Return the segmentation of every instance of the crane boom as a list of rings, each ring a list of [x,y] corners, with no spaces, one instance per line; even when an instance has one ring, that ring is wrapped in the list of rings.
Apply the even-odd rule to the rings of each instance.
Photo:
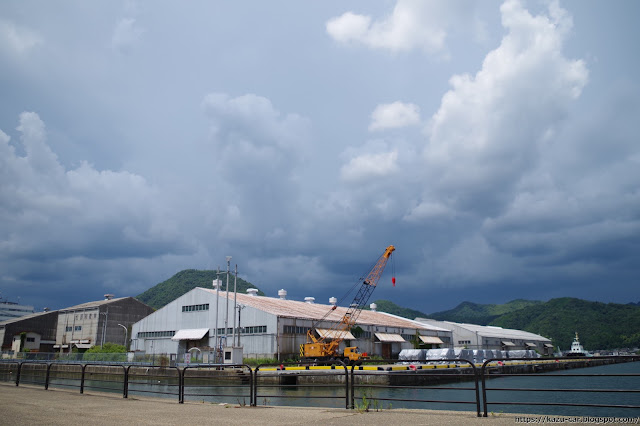
[[[316,329],[315,324],[310,329],[307,334],[307,344],[301,345],[301,356],[306,357],[324,358],[336,356],[340,344],[344,339],[347,333],[355,324],[361,312],[365,306],[371,294],[376,287],[381,276],[391,255],[395,250],[394,245],[389,245],[366,275],[359,280],[360,286],[354,299],[341,319],[331,328],[331,332],[322,336],[316,337]],[[335,310],[337,306],[333,306],[331,310],[323,317],[316,324],[327,318],[331,312]]]

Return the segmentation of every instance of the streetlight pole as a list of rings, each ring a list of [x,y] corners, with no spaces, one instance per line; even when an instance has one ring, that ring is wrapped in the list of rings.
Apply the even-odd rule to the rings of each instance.
[[[117,325],[123,328],[124,328],[125,333],[125,337],[124,342],[125,350],[129,351],[128,350],[127,340],[128,336],[128,331],[127,327],[121,324],[119,324]]]
[[[106,312],[103,312],[99,314],[106,316],[105,317],[103,325],[102,342],[101,347],[103,347],[105,342],[105,338],[107,326],[108,316],[108,308],[107,306]]]

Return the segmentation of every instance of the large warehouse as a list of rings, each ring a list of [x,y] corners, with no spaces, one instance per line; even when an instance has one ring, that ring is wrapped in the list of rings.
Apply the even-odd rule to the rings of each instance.
[[[133,325],[131,350],[152,354],[177,354],[177,360],[182,361],[186,352],[211,357],[216,347],[243,347],[243,357],[287,359],[299,355],[299,345],[306,342],[306,332],[317,321],[327,317],[315,327],[319,333],[325,333],[344,316],[348,308],[338,307],[331,312],[333,305],[314,303],[314,298],[308,297],[305,302],[286,299],[286,292],[280,289],[278,298],[258,296],[255,289],[248,290],[248,294],[235,294],[220,290],[197,287]],[[386,358],[394,357],[403,349],[413,348],[412,340],[418,338],[420,343],[432,347],[451,347],[452,333],[444,328],[421,323],[385,313],[365,310],[361,312],[356,324],[341,345],[341,351],[347,344],[358,346],[360,351]],[[234,298],[237,303],[238,309],[234,309]],[[329,303],[336,303],[333,297]]]
[[[535,350],[541,354],[545,355],[553,353],[553,346],[550,339],[544,337],[536,334],[524,331],[491,326],[486,326],[471,324],[459,323],[422,318],[415,318],[418,322],[451,330],[452,336],[453,347],[457,348],[478,349],[491,349],[508,351],[517,350]]]

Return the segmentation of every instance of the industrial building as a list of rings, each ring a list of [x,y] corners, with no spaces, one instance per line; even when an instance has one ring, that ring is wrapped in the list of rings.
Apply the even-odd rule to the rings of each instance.
[[[553,346],[550,339],[544,337],[536,334],[524,331],[491,326],[485,326],[479,325],[436,320],[424,318],[416,318],[416,321],[425,324],[440,327],[452,331],[452,340],[454,348],[476,349],[484,349],[508,351],[519,350],[534,350],[543,355],[550,355],[553,351]]]
[[[18,352],[25,349],[30,351],[51,352],[55,343],[58,311],[47,311],[22,316],[0,322],[0,342],[2,351],[9,351]]]
[[[104,300],[85,303],[59,310],[54,349],[70,352],[74,347],[80,350],[85,350],[95,345],[100,345],[108,342],[120,344],[126,347],[129,335],[129,330],[133,323],[145,317],[153,312],[152,308],[132,297],[115,298],[110,294],[106,294]]]
[[[342,319],[348,308],[334,307],[337,300],[331,297],[330,304],[316,303],[313,297],[305,298],[305,302],[286,299],[286,291],[280,289],[278,298],[258,296],[256,289],[249,289],[247,294],[236,294],[213,288],[197,287],[132,326],[131,350],[154,354],[176,354],[179,362],[188,354],[201,355],[204,360],[215,355],[215,350],[224,351],[225,361],[241,362],[242,357],[286,359],[299,356],[301,344],[307,342],[307,331],[314,325],[319,334],[331,338],[331,328]],[[396,356],[402,349],[413,348],[415,340],[425,347],[449,347],[452,343],[452,334],[448,330],[381,312],[362,310],[355,325],[347,334],[340,346],[358,346],[361,352],[388,358]],[[242,355],[238,354],[236,347],[242,347]]]

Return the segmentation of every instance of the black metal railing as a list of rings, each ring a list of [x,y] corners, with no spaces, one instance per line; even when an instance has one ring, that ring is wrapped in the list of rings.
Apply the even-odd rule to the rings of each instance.
[[[425,364],[425,360],[403,360],[401,364],[397,364],[398,360],[375,360],[376,366],[369,363],[351,367],[351,395],[350,408],[370,410],[378,408],[380,400],[389,403],[400,402],[424,405],[433,403],[440,404],[462,404],[475,405],[477,416],[480,417],[480,393],[478,375],[476,367],[471,361],[463,359],[449,359],[441,360],[436,364]],[[403,397],[382,396],[384,390],[389,394],[391,390],[403,391],[418,390],[422,391],[427,390],[432,394],[440,395],[450,391],[455,391],[459,398],[453,399],[428,399],[413,397],[409,394]],[[455,387],[442,385],[450,382],[471,381],[472,385]],[[423,395],[425,392],[416,392],[416,395]]]
[[[178,398],[179,402],[183,402],[182,373],[180,369],[176,366],[171,367],[157,366],[152,366],[128,365],[126,369],[127,386],[125,388],[127,393],[132,392],[143,394],[170,395]]]
[[[253,404],[253,381],[254,375],[251,367],[245,364],[232,365],[230,364],[202,364],[200,365],[189,365],[184,367],[182,371],[182,400],[179,402],[184,402],[184,398],[191,399],[196,399],[215,398],[221,401],[231,401],[240,405]]]
[[[597,378],[635,378],[640,376],[636,373],[621,374],[617,373],[609,373],[591,374],[587,372],[578,374],[566,373],[567,369],[579,368],[611,364],[611,363],[640,361],[640,357],[597,357],[581,358],[567,357],[550,359],[510,358],[507,364],[504,360],[490,359],[485,361],[480,371],[484,417],[488,417],[488,406],[535,406],[558,407],[590,407],[624,409],[640,409],[640,388],[630,389],[597,388]],[[510,377],[527,378],[527,383],[542,379],[547,383],[554,381],[553,387],[517,387],[489,386],[488,379],[507,378]],[[635,404],[602,403],[603,395],[614,395],[618,398],[623,395],[637,395]],[[555,401],[535,401],[535,395],[553,393]],[[499,399],[499,392],[508,392],[510,401]],[[572,386],[554,387],[563,383],[567,384],[567,378],[574,378]],[[512,400],[515,394],[520,394],[531,399],[527,400]],[[517,365],[525,365],[530,371],[523,371]],[[533,374],[549,371],[556,374]],[[579,402],[568,401],[567,399],[579,399]],[[589,401],[588,395],[596,396]]]
[[[123,397],[127,399],[128,393],[128,381],[127,366],[120,364],[88,363],[82,365],[82,371],[80,389],[80,393],[84,393],[84,389],[112,392],[117,392],[122,391]]]
[[[286,398],[312,400],[344,400],[344,407],[349,409],[349,376],[347,367],[342,361],[320,362],[305,364],[292,363],[262,364],[256,367],[254,371],[253,392],[253,406],[257,405],[260,397],[266,406],[270,398]],[[281,392],[275,394],[276,389]],[[330,381],[325,379],[330,377]],[[271,393],[265,390],[269,389]]]
[[[46,390],[50,387],[73,388],[81,388],[82,378],[84,373],[84,369],[82,365],[77,363],[50,363],[47,367],[47,374],[45,388]]]
[[[584,369],[574,374],[575,368],[640,361],[640,356],[613,357],[565,358],[519,358],[486,360],[481,367],[469,360],[453,359],[430,362],[414,360],[376,360],[349,367],[339,361],[308,364],[262,364],[253,369],[247,365],[207,364],[169,367],[95,363],[86,364],[32,361],[0,361],[0,381],[45,387],[78,388],[81,394],[86,389],[121,393],[125,399],[130,392],[176,396],[180,404],[186,399],[225,400],[255,406],[259,403],[269,406],[272,399],[304,400],[304,406],[325,405],[318,400],[330,401],[331,406],[342,405],[347,409],[383,409],[377,404],[401,402],[407,408],[442,408],[442,404],[473,405],[477,414],[487,417],[490,406],[566,407],[623,410],[640,409],[640,374],[635,372],[625,373]],[[598,386],[597,379],[609,378],[607,386]],[[509,381],[510,376],[520,378],[516,385]],[[577,395],[573,400],[562,400],[568,394]],[[549,393],[559,397],[548,398]],[[580,382],[569,385],[568,381]]]

